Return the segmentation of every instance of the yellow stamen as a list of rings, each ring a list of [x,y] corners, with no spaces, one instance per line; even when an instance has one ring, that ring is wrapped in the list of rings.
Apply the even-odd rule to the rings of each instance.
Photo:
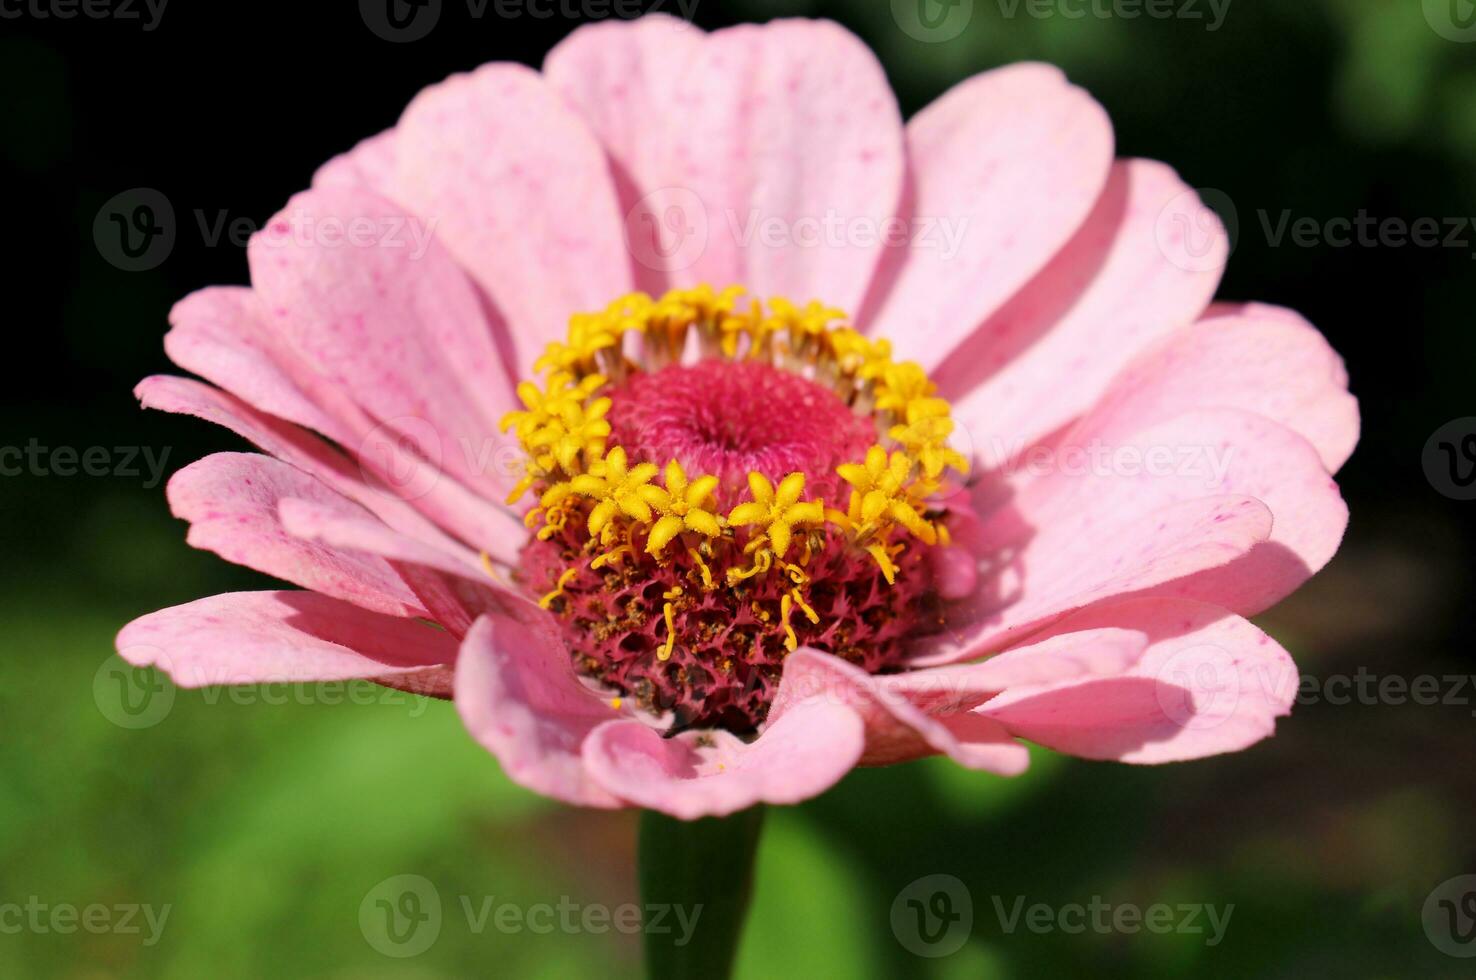
[[[570,567],[563,572],[558,579],[554,590],[541,598],[538,603],[541,608],[548,609],[553,601],[555,599],[566,594],[563,590],[578,573],[578,567]]]

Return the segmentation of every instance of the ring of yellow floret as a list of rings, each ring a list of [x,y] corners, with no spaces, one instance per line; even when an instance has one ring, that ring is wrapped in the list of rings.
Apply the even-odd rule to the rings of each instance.
[[[801,307],[782,298],[750,299],[736,286],[717,291],[703,286],[670,291],[656,300],[640,292],[621,297],[602,311],[573,315],[565,342],[551,342],[533,365],[542,382],[524,381],[516,389],[524,409],[510,412],[501,421],[502,432],[513,432],[526,454],[522,476],[506,500],[514,505],[532,490],[538,497],[524,521],[544,541],[564,530],[576,515],[585,521],[597,569],[618,561],[667,561],[677,539],[702,571],[702,589],[730,588],[757,575],[783,575],[790,581],[779,610],[788,650],[797,648],[791,618],[796,612],[818,622],[807,600],[807,566],[818,535],[841,534],[848,545],[869,554],[888,584],[893,585],[905,536],[929,545],[948,544],[948,528],[930,515],[929,500],[939,493],[952,470],[965,475],[968,461],[947,443],[955,428],[949,408],[920,364],[893,360],[888,340],[873,340],[846,325],[844,312],[813,301]],[[637,370],[653,370],[678,361],[695,331],[703,356],[764,361],[799,372],[833,389],[853,410],[876,420],[878,437],[862,459],[840,465],[836,472],[850,489],[844,510],[805,496],[806,474],[747,474],[749,498],[722,512],[716,505],[717,476],[686,473],[679,461],[631,463],[623,446],[609,447],[611,399],[600,393]],[[707,566],[717,547],[739,548],[734,528],[750,528],[742,550],[746,567],[730,567],[725,580],[713,578]],[[667,638],[657,657],[669,660],[675,638],[671,622],[681,586],[666,595],[663,609]],[[539,602],[547,609],[579,570],[571,567]],[[641,364],[627,356],[625,337],[640,334]],[[643,557],[633,545],[644,535]]]

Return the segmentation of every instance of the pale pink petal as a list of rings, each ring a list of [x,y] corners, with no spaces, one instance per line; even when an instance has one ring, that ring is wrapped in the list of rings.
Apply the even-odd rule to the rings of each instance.
[[[1210,317],[1171,335],[1140,354],[1113,382],[1100,404],[1091,411],[1090,431],[1111,436],[1196,408],[1234,408],[1254,412],[1276,421],[1311,441],[1329,472],[1336,472],[1351,454],[1359,435],[1358,401],[1346,391],[1346,377],[1341,360],[1318,331],[1292,311],[1254,304],[1232,309],[1219,308]]]
[[[312,183],[314,187],[342,187],[352,189],[368,189],[389,200],[400,201],[395,185],[397,135],[392,128],[362,140],[350,150],[331,159],[314,173]]]
[[[253,281],[270,328],[335,391],[348,397],[369,416],[372,426],[352,425],[351,451],[374,430],[413,447],[424,460],[489,498],[500,498],[517,476],[503,458],[518,447],[497,432],[500,416],[515,405],[507,371],[493,344],[492,329],[474,288],[435,238],[432,219],[419,217],[367,191],[335,187],[301,192],[251,240],[248,251]]]
[[[1177,226],[1164,219],[1199,206],[1197,196],[1167,165],[1147,160],[1118,160],[1094,209],[1069,243],[1033,279],[947,357],[934,376],[945,396],[955,399],[954,417],[967,429],[973,449],[986,459],[1004,457],[1057,429],[1092,407],[1121,366],[1156,338],[1193,322],[1207,306],[1219,281],[1229,241],[1218,222],[1205,234],[1203,262],[1183,263],[1162,237]]]
[[[121,657],[134,665],[159,667],[181,687],[265,683],[290,683],[382,677],[455,662],[457,641],[451,634],[418,621],[374,613],[338,599],[307,591],[225,593],[155,612],[133,621],[120,632],[116,644]]]
[[[291,354],[264,324],[259,299],[249,288],[220,286],[198,290],[174,305],[169,317],[172,328],[165,338],[165,349],[173,362],[222,387],[263,412],[306,426],[342,442],[348,437],[345,427],[316,404],[295,378]],[[297,377],[306,373],[298,366]]]
[[[371,482],[369,473],[333,447],[303,429],[257,411],[230,394],[189,379],[153,375],[136,385],[135,394],[145,407],[202,418],[229,429],[274,456],[296,466],[371,511],[390,526],[420,540],[454,551],[462,548],[422,514],[379,482]],[[428,481],[412,470],[414,479],[395,482],[395,489],[429,487],[414,501],[470,539],[485,542],[483,548],[505,562],[514,559],[526,529],[504,512],[488,515],[489,506],[465,498],[466,491],[431,473]]]
[[[550,628],[540,628],[536,620],[525,623],[497,613],[480,618],[464,639],[456,669],[455,700],[459,713],[472,736],[497,757],[509,778],[528,789],[577,805],[618,808],[620,801],[590,777],[580,754],[585,739],[598,725],[620,717],[620,712],[580,682],[573,669],[570,654]]]
[[[1026,63],[989,71],[958,84],[914,117],[907,125],[907,157],[912,186],[910,217],[917,232],[908,245],[889,250],[879,274],[875,313],[863,315],[871,332],[891,338],[897,358],[915,360],[931,369],[1042,269],[1083,223],[1104,187],[1112,162],[1114,136],[1103,108],[1051,66]]]
[[[941,752],[968,768],[1016,776],[1028,767],[1028,750],[1010,737],[1007,731],[982,719],[970,719],[966,728],[956,729],[916,707],[908,697],[885,686],[877,679],[842,659],[820,651],[802,648],[786,657],[781,685],[767,723],[776,729],[791,710],[804,710],[804,706],[818,700],[828,706],[844,706],[859,714],[866,730],[866,746],[860,765],[891,764]]]
[[[549,341],[564,339],[570,314],[599,309],[632,290],[631,259],[624,246],[614,185],[599,144],[582,121],[534,71],[518,64],[492,63],[425,89],[409,104],[397,127],[395,185],[399,198],[433,222],[439,238],[486,291],[509,323],[520,363],[526,369]]]
[[[977,657],[998,649],[1067,612],[1106,598],[1182,581],[1200,571],[1225,566],[1251,551],[1272,533],[1272,511],[1251,496],[1221,495],[1178,500],[1105,499],[1074,508],[1063,505],[1031,515],[1038,523],[1026,522],[1018,512],[1007,515],[1020,539],[1013,545],[997,540],[988,550],[993,556],[974,599],[963,602],[950,617],[951,627],[943,634],[920,642],[914,664],[933,665]],[[987,534],[1001,530],[996,527],[986,527]]]
[[[1108,625],[1144,631],[1151,645],[1135,665],[1118,677],[1085,679],[1011,689],[976,711],[1005,725],[1013,734],[1073,755],[1138,763],[1170,762],[1243,749],[1273,733],[1275,719],[1288,714],[1301,680],[1289,655],[1267,635],[1239,616],[1208,604],[1172,599],[1135,599],[1098,606],[1066,618],[1052,630],[1098,629]]]
[[[584,743],[583,754],[588,773],[606,790],[625,801],[682,819],[727,815],[759,803],[792,804],[813,797],[832,786],[858,763],[866,741],[861,717],[850,708],[818,698],[797,705],[766,727],[758,738],[748,743],[725,731],[687,732],[668,739],[638,720],[609,721],[593,730]]]
[[[289,533],[277,518],[278,501],[288,497],[303,497],[327,512],[384,525],[362,508],[295,467],[266,456],[244,453],[218,453],[198,460],[173,475],[166,490],[173,515],[191,523],[187,539],[190,545],[215,552],[225,559],[380,613],[399,616],[426,616],[426,610],[401,577],[381,558],[311,543]]]
[[[549,55],[544,68],[552,84],[583,114],[605,145],[624,180],[622,203],[633,252],[645,284],[665,277],[672,285],[741,283],[757,295],[784,295],[801,302],[815,298],[856,313],[881,253],[883,222],[894,215],[902,188],[904,168],[902,128],[897,106],[879,63],[865,45],[842,27],[827,21],[779,20],[762,26],[744,25],[705,36],[669,18],[646,18],[632,25],[609,23],[581,28]]]
[[[977,706],[1000,692],[1023,685],[1037,685],[1087,677],[1119,674],[1140,658],[1148,643],[1147,637],[1139,631],[1125,628],[1107,627],[1094,630],[1080,630],[1022,644],[979,662],[915,670],[873,678],[878,689],[905,697],[911,703],[931,715],[946,716]]]

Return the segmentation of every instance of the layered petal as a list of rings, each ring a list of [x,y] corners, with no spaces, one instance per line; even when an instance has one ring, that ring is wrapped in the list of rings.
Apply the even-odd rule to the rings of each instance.
[[[639,720],[609,721],[591,731],[582,748],[588,773],[604,788],[625,801],[682,819],[727,815],[760,803],[791,804],[813,797],[836,783],[860,760],[865,744],[865,730],[860,716],[850,708],[818,697],[796,704],[749,743],[725,731],[689,732],[667,738]]]
[[[549,341],[563,339],[571,313],[601,308],[632,289],[631,260],[624,246],[614,185],[601,148],[585,124],[538,73],[518,64],[492,63],[425,89],[407,107],[395,131],[394,196],[434,223],[437,236],[493,300],[511,330],[518,364],[530,365]]]
[[[491,326],[473,287],[433,234],[433,218],[419,217],[363,189],[327,187],[300,193],[252,239],[248,249],[253,284],[262,301],[268,325],[321,380],[328,394],[347,400],[368,416],[362,420],[344,406],[329,406],[352,433],[348,443],[362,458],[376,435],[411,446],[420,457],[486,496],[498,498],[515,482],[514,467],[494,465],[517,448],[515,442],[498,437],[497,421],[515,405],[508,372],[494,345]]]
[[[1114,136],[1104,110],[1082,90],[1069,84],[1058,68],[1028,62],[980,74],[955,86],[908,122],[906,137],[911,196],[907,218],[913,231],[907,244],[889,250],[862,318],[870,332],[889,337],[899,358],[915,360],[931,370],[1048,263],[1078,230],[1101,194],[1112,164]]]
[[[1186,234],[1174,218],[1201,206],[1198,197],[1167,165],[1147,160],[1118,160],[1099,199],[1076,234],[1035,277],[980,326],[940,364],[934,376],[943,394],[955,400],[953,415],[968,432],[972,446],[989,464],[1024,448],[1083,414],[1098,400],[1116,373],[1137,353],[1157,339],[1191,323],[1205,310],[1218,284],[1228,248],[1228,237],[1217,220],[1197,231],[1203,262],[1184,263],[1165,236]]]
[[[471,735],[497,757],[509,777],[526,788],[573,804],[608,808],[620,806],[620,800],[587,773],[580,751],[585,739],[600,725],[620,717],[620,712],[580,682],[574,672],[569,654],[553,631],[531,618],[524,622],[496,613],[481,617],[464,639],[456,671],[454,701]]]
[[[155,612],[133,621],[120,632],[116,646],[123,659],[137,666],[157,666],[182,687],[236,684],[310,682],[376,678],[416,672],[455,661],[457,644],[451,634],[415,620],[383,615],[310,591],[270,591],[222,594]]]
[[[833,22],[790,20],[736,27],[707,35],[671,17],[646,17],[632,24],[609,22],[578,29],[549,55],[544,70],[551,83],[583,115],[605,146],[620,180],[628,241],[643,286],[741,283],[756,294],[823,299],[852,313],[859,307],[881,250],[883,223],[895,214],[903,182],[903,141],[899,111],[878,61],[859,40]]]
[[[278,503],[285,498],[299,497],[334,515],[380,523],[359,506],[297,468],[267,456],[243,453],[219,453],[196,461],[173,475],[166,490],[173,515],[191,523],[187,541],[194,547],[210,550],[231,561],[380,613],[397,616],[428,616],[414,592],[387,562],[375,556],[349,552],[307,541],[288,532],[277,517]]]
[[[1178,599],[1142,598],[1104,604],[1068,617],[1052,629],[1064,632],[1111,627],[1139,630],[1149,637],[1149,646],[1135,665],[1118,676],[1078,679],[1010,689],[977,709],[977,713],[1001,724],[1013,734],[1063,752],[1088,758],[1143,763],[1179,761],[1243,749],[1273,733],[1275,719],[1289,713],[1300,679],[1293,661],[1277,643],[1243,618],[1211,605]]]
[[[1341,360],[1319,332],[1292,310],[1255,304],[1234,307],[1218,306],[1204,319],[1167,337],[1140,353],[1115,379],[1092,414],[1092,430],[1109,436],[1193,409],[1232,408],[1257,413],[1282,424],[1311,442],[1329,472],[1336,472],[1351,454],[1358,438],[1360,423],[1357,401],[1349,392]]]

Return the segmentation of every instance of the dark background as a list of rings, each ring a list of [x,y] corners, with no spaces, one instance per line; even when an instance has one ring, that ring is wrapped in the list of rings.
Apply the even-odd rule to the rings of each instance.
[[[932,762],[856,773],[822,799],[771,815],[741,974],[837,976],[1370,976],[1469,976],[1472,962],[1443,955],[1422,928],[1421,906],[1441,881],[1476,872],[1475,686],[1444,679],[1476,672],[1470,644],[1472,504],[1441,494],[1421,469],[1433,431],[1476,410],[1472,392],[1476,176],[1476,45],[1441,36],[1441,3],[1412,0],[1233,0],[1218,31],[1199,18],[1037,17],[1000,0],[974,0],[966,29],[949,41],[926,44],[900,29],[887,1],[696,3],[703,28],[791,13],[834,17],[858,33],[881,57],[907,115],[969,74],[1024,57],[1055,61],[1108,108],[1122,154],[1166,159],[1239,229],[1220,297],[1271,301],[1303,311],[1345,356],[1365,424],[1361,446],[1339,478],[1353,515],[1344,548],[1326,572],[1261,620],[1320,685],[1337,676],[1441,677],[1438,705],[1384,695],[1300,704],[1272,740],[1231,758],[1146,770],[1038,754],[1029,775],[1005,781]],[[262,222],[329,157],[391,124],[414,92],[454,71],[502,58],[536,65],[575,20],[470,15],[464,0],[448,0],[436,28],[412,43],[390,43],[372,32],[354,4],[170,3],[153,29],[123,17],[46,19],[10,0],[0,21],[0,183],[6,190],[4,446],[107,447],[107,476],[28,472],[0,479],[5,679],[0,697],[0,902],[171,905],[160,942],[129,934],[0,933],[0,977],[398,977],[635,975],[640,951],[628,936],[474,933],[457,899],[616,904],[634,899],[631,815],[573,811],[517,790],[464,734],[449,705],[388,698],[371,706],[249,703],[181,691],[160,723],[136,731],[110,722],[101,685],[117,627],[140,613],[222,590],[262,587],[263,579],[189,547],[145,469],[129,473],[123,449],[168,453],[166,472],[237,440],[200,422],[139,412],[130,392],[138,378],[169,369],[160,345],[170,304],[198,286],[246,281],[244,250],[208,234],[219,219]],[[1234,903],[1223,943],[1194,934],[1005,932],[994,904]],[[378,881],[405,872],[429,878],[447,906],[440,940],[413,960],[382,957],[359,929],[359,904]],[[934,961],[907,953],[890,927],[891,902],[908,882],[936,872],[961,878],[974,899],[973,937],[959,953]],[[152,187],[173,206],[175,244],[153,269],[128,272],[94,236],[94,221],[109,198]],[[1285,211],[1295,218],[1464,221],[1458,245],[1300,245],[1270,236]]]

